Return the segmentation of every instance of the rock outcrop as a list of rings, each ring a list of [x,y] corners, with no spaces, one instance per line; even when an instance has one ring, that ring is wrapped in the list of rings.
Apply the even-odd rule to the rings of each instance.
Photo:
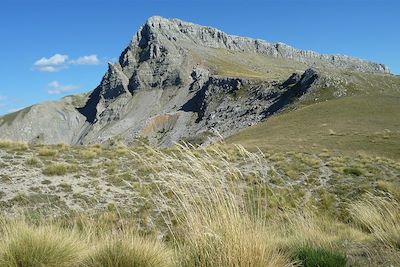
[[[229,35],[219,30],[174,19],[167,19],[160,17],[151,17],[140,29],[123,52],[116,63],[111,63],[99,86],[90,93],[83,105],[75,105],[65,100],[57,102],[45,103],[0,118],[0,137],[31,142],[82,144],[104,142],[117,138],[125,142],[129,142],[140,136],[144,136],[154,143],[169,145],[182,139],[204,142],[216,133],[227,136],[243,128],[256,123],[298,101],[317,83],[320,76],[318,69],[332,69],[353,72],[375,73],[384,74],[389,73],[388,68],[384,65],[341,55],[324,55],[309,51],[299,50],[282,43],[269,43],[265,41]],[[253,55],[260,55],[260,60],[256,62],[252,59]],[[280,62],[284,62],[286,66],[279,68]]]

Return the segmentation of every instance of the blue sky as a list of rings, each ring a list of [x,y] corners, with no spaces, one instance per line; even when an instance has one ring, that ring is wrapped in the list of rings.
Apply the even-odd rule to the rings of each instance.
[[[140,0],[1,0],[0,11],[0,67],[0,115],[41,101],[57,99],[69,94],[90,91],[97,86],[107,68],[106,62],[115,60],[126,46],[131,38],[148,17],[154,15],[178,18],[197,23],[216,27],[228,33],[263,39],[273,42],[280,41],[298,48],[313,50],[323,53],[346,54],[386,64],[390,67],[393,73],[400,74],[400,0],[266,0],[262,1],[242,0]]]

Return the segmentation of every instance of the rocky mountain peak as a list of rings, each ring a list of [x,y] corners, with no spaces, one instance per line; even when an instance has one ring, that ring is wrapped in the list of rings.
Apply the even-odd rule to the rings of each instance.
[[[217,77],[212,64],[207,64],[208,57],[214,53],[218,59],[218,51],[230,51],[230,53],[241,53],[260,54],[268,57],[300,62],[306,66],[336,68],[355,71],[384,73],[388,71],[385,66],[345,56],[322,55],[314,52],[295,49],[283,43],[269,43],[265,41],[229,35],[217,29],[187,22],[177,19],[168,19],[157,16],[149,18],[132,39],[129,45],[122,53],[117,63],[109,64],[108,70],[100,84],[91,94],[87,103],[80,111],[98,130],[113,122],[117,123],[130,110],[126,108],[138,92],[154,95],[152,100],[146,100],[148,105],[156,105],[158,110],[148,114],[132,107],[139,114],[151,122],[146,122],[136,117],[134,129],[144,127],[146,134],[158,139],[148,129],[161,129],[166,126],[171,132],[170,136],[162,142],[170,142],[168,138],[176,141],[183,135],[181,126],[176,126],[183,114],[198,114],[193,123],[187,118],[180,122],[189,125],[195,123],[191,132],[201,131],[207,128],[209,123],[223,133],[232,132],[247,125],[252,124],[278,111],[306,92],[318,77],[317,71],[313,68],[309,68],[303,73],[297,72],[276,85],[257,85],[262,87],[272,87],[265,92],[257,88],[262,96],[246,102],[248,106],[264,103],[265,107],[255,111],[254,107],[249,108],[240,125],[234,125],[238,120],[225,114],[226,122],[214,126],[215,114],[222,113],[231,114],[230,101],[223,100],[223,92],[236,95],[244,84],[252,84],[248,80],[228,77]],[[163,117],[150,118],[156,114],[169,114]],[[218,112],[213,110],[222,105]],[[118,128],[126,129],[125,125]],[[149,106],[149,111],[155,108]],[[161,121],[166,124],[158,125]],[[220,122],[225,121],[219,117]]]
[[[73,127],[63,140],[59,138],[65,134],[54,135],[50,130],[37,129],[29,123],[39,116],[44,119],[37,125],[45,125],[48,115],[37,115],[37,108],[21,111],[18,116],[12,116],[0,120],[0,137],[9,137],[21,127],[28,130],[19,135],[19,139],[28,141],[40,139],[47,143],[55,143],[61,140],[66,143],[81,144],[104,142],[115,137],[128,142],[140,136],[146,136],[153,143],[168,145],[185,138],[206,139],[215,131],[224,136],[228,136],[246,127],[255,124],[305,98],[325,79],[323,74],[332,72],[381,74],[390,72],[385,65],[339,55],[325,55],[310,51],[300,50],[282,43],[270,43],[266,41],[227,34],[220,30],[179,20],[155,16],[149,18],[132,39],[120,56],[117,63],[109,63],[108,69],[98,86],[84,97],[85,103],[78,106],[65,102],[53,104],[52,112],[62,115],[54,118],[61,129]],[[44,104],[38,113],[46,113]],[[18,123],[9,122],[15,117]]]
[[[169,19],[158,16],[154,16],[149,18],[139,30],[121,55],[118,62],[122,71],[129,80],[128,89],[131,93],[138,89],[161,88],[172,86],[181,86],[189,83],[191,71],[199,65],[199,60],[195,58],[200,56],[202,62],[207,61],[207,51],[211,49],[220,49],[228,51],[260,54],[274,58],[280,58],[305,64],[310,67],[337,68],[353,71],[379,73],[389,73],[389,69],[385,65],[366,61],[351,57],[339,55],[325,55],[310,51],[296,49],[283,43],[271,43],[262,40],[229,35],[215,28],[195,24],[176,19]]]

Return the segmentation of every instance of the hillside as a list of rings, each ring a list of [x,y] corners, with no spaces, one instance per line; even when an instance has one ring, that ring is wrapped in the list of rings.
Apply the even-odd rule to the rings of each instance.
[[[227,142],[241,144],[249,148],[259,147],[264,150],[297,151],[317,153],[326,149],[349,154],[361,153],[388,157],[396,159],[400,159],[400,121],[396,115],[400,112],[400,78],[395,76],[365,75],[357,74],[352,77],[354,81],[343,86],[339,85],[328,88],[318,88],[301,103],[276,115],[269,118],[264,122],[244,130],[228,138]],[[345,93],[339,97],[332,97],[332,93],[340,93],[341,89]]]

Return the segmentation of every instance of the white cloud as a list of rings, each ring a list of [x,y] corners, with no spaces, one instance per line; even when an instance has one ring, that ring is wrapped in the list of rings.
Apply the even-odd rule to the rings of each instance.
[[[71,64],[86,65],[96,65],[100,64],[100,60],[98,59],[97,55],[90,55],[86,56],[82,56],[75,60],[71,60],[70,62]]]
[[[61,84],[57,81],[52,81],[54,82],[50,82],[47,86],[48,90],[46,91],[50,94],[61,94],[66,93],[70,91],[76,90],[76,89],[80,88],[80,86],[74,85],[63,85]]]
[[[68,67],[68,65],[98,65],[102,62],[95,54],[78,57],[77,59],[68,60],[70,56],[57,53],[49,58],[43,57],[35,62],[33,65],[33,69],[38,71],[45,72],[56,72]]]
[[[43,57],[35,62],[33,65],[34,69],[39,71],[46,72],[55,72],[61,70],[61,69],[66,67],[67,59],[68,61],[68,55],[56,54],[49,58],[47,58]]]
[[[36,61],[34,65],[39,66],[43,66],[52,65],[57,66],[63,64],[68,58],[68,56],[67,55],[55,54],[55,55],[47,59],[48,58],[44,58],[44,57],[37,61]]]

